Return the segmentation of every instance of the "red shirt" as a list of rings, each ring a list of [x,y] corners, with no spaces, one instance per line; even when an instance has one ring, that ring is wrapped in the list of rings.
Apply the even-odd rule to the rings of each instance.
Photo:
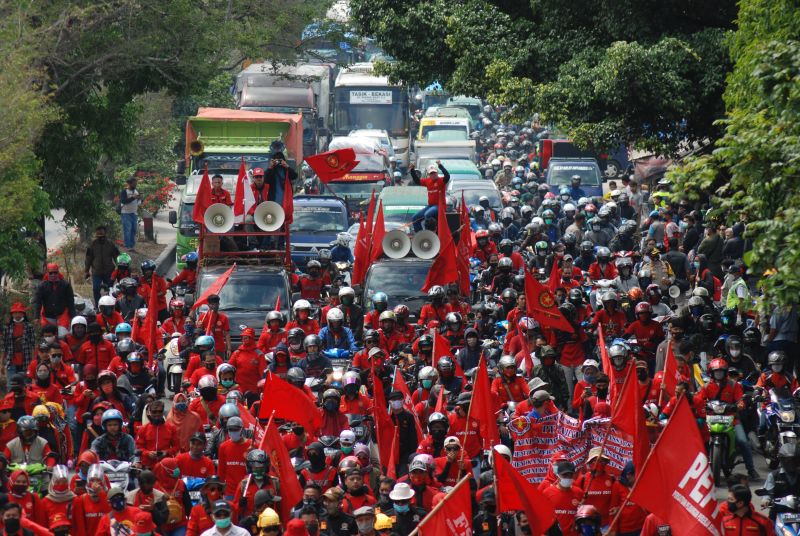
[[[185,334],[185,330],[184,326],[185,322],[185,317],[170,317],[164,321],[164,322],[161,326],[161,330],[169,336],[176,332],[181,334]]]
[[[580,488],[574,485],[568,490],[563,489],[556,484],[551,484],[550,486],[543,489],[542,493],[550,502],[553,505],[558,523],[564,536],[580,536],[574,527],[574,519],[577,512],[577,507],[582,497],[582,492]]]
[[[209,424],[209,415],[214,416],[214,422],[216,423],[216,418],[222,405],[225,403],[225,399],[218,394],[216,399],[210,402],[206,402],[200,397],[194,398],[189,405],[189,409],[194,412],[200,417],[202,426],[203,425]]]
[[[604,308],[598,310],[592,321],[592,326],[602,325],[603,329],[603,334],[607,337],[618,337],[623,334],[627,319],[624,313],[618,309],[611,314]]]
[[[661,324],[651,319],[645,322],[637,320],[630,324],[624,331],[624,336],[634,335],[639,345],[643,348],[654,353],[658,345],[664,338],[664,333]]]
[[[616,266],[614,263],[607,263],[603,268],[597,261],[590,265],[588,272],[591,279],[595,281],[606,279],[610,280],[616,278],[618,274]]]
[[[504,381],[505,379],[502,375],[495,378],[492,382],[491,391],[495,398],[496,404],[504,404],[512,401],[516,403],[526,399],[529,395],[530,391],[527,384],[523,378],[519,376],[515,376],[510,382]]]
[[[279,328],[276,332],[269,329],[262,330],[258,340],[257,346],[261,351],[265,353],[273,351],[276,346],[281,342],[288,345],[287,336],[287,331]]]
[[[236,367],[236,378],[241,392],[258,392],[257,385],[259,380],[263,377],[267,365],[263,353],[255,347],[251,348],[240,346],[231,356],[229,360],[230,364]]]
[[[221,354],[226,351],[225,337],[230,331],[229,319],[225,313],[209,311],[200,316],[197,325],[199,330],[208,333],[208,328],[207,323],[211,321],[212,325],[210,331],[210,335],[214,337],[215,343],[215,350]]]
[[[445,456],[435,458],[434,463],[435,461],[434,479],[442,486],[455,486],[458,481],[459,475],[459,465],[458,460],[451,463],[446,473],[444,472],[448,461],[446,456]],[[469,461],[465,459],[465,464],[469,464]]]
[[[161,311],[167,308],[166,296],[167,284],[164,278],[156,274],[152,274],[150,283],[143,278],[139,279],[140,284],[137,291],[140,296],[145,300],[145,303],[149,303],[149,299],[151,290],[151,285],[155,285],[158,296],[158,300],[159,304],[158,311]]]
[[[151,467],[156,463],[157,459],[151,459],[149,455],[158,451],[164,451],[168,457],[174,456],[178,452],[179,444],[178,434],[174,425],[169,422],[164,422],[163,424],[157,425],[150,423],[144,425],[138,430],[135,441],[137,449],[141,451],[141,462],[144,467]]]
[[[113,333],[117,325],[123,323],[124,320],[120,313],[116,311],[112,311],[112,315],[109,317],[107,317],[102,314],[98,314],[96,317],[96,321],[100,326],[102,330],[106,333]]]
[[[627,495],[628,490],[618,483],[616,479],[604,471],[598,465],[598,470],[594,477],[590,479],[589,474],[585,473],[576,479],[575,485],[579,487],[587,496],[585,504],[589,504],[595,506],[602,516],[601,524],[605,525],[609,524],[611,520],[609,514],[615,513],[624,500]]]
[[[198,536],[210,528],[214,527],[214,521],[210,514],[205,509],[202,502],[192,508],[186,530],[186,536]]]
[[[220,203],[224,204],[228,206],[232,206],[231,196],[229,192],[223,188],[220,188],[218,192],[216,189],[212,188],[210,195],[210,200],[212,204],[216,203]]]
[[[113,515],[114,522],[118,522],[129,527],[133,531],[136,515],[141,511],[138,507],[130,506],[126,506],[122,512],[112,511],[102,517],[99,522],[96,534],[98,536],[112,536],[112,533],[110,529],[112,522],[111,518]]]
[[[234,442],[229,439],[223,442],[219,447],[218,460],[218,474],[221,479],[226,482],[226,487],[224,493],[227,496],[232,496],[236,493],[236,489],[240,482],[246,478],[247,474],[247,470],[245,464],[245,458],[246,454],[252,447],[251,442],[247,440],[243,440],[238,442]]]
[[[420,177],[419,184],[426,187],[428,191],[428,206],[436,206],[439,202],[439,197],[440,193],[445,187],[444,179],[437,175],[434,179],[428,176]]]
[[[469,431],[466,431],[466,417],[460,417],[454,412],[450,414],[448,419],[450,424],[448,434],[457,437],[460,441],[467,457],[473,458],[479,454],[482,447],[482,441],[480,435],[479,421],[470,415],[470,424]]]
[[[177,286],[181,283],[185,283],[190,288],[195,288],[197,274],[196,270],[191,269],[187,267],[181,270],[178,275],[174,278],[170,284],[169,283],[170,288]]]
[[[111,507],[107,500],[106,494],[101,492],[98,496],[98,501],[92,500],[91,496],[87,493],[82,494],[73,501],[73,508],[72,517],[75,534],[96,534],[98,530],[100,522],[103,516],[111,511]]]
[[[181,475],[183,477],[189,477],[208,478],[216,473],[216,469],[212,460],[204,455],[197,460],[193,458],[187,451],[176,456]]]
[[[98,372],[107,369],[116,353],[114,346],[110,341],[103,339],[96,345],[88,340],[81,345],[76,360],[80,365],[93,364],[96,366]]]
[[[425,304],[421,309],[418,321],[418,325],[426,326],[430,321],[435,320],[439,321],[441,325],[443,325],[448,311],[447,307],[443,305],[436,307],[432,304]]]

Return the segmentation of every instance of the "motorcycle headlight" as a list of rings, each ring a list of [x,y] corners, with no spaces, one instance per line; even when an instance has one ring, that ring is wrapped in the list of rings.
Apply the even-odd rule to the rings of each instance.
[[[793,422],[795,419],[795,415],[794,411],[790,410],[788,411],[781,411],[779,415],[782,422],[789,423],[789,422]]]
[[[725,405],[723,404],[716,404],[713,406],[713,410],[715,414],[720,415],[724,414],[725,410]]]

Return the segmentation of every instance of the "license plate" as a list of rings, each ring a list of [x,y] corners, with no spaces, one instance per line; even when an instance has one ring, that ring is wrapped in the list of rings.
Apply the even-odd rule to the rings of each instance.
[[[731,416],[723,416],[713,415],[707,417],[707,422],[710,424],[727,424],[733,421]]]
[[[783,514],[782,519],[783,523],[800,523],[800,514],[786,513],[788,514]]]

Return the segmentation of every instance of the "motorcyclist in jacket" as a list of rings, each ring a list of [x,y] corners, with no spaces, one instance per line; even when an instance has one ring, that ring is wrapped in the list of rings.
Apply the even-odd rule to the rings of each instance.
[[[122,413],[115,409],[109,409],[104,412],[101,420],[101,424],[105,432],[94,440],[91,445],[91,450],[95,452],[101,460],[117,460],[130,462],[134,461],[136,446],[133,437],[122,431],[123,419]]]
[[[334,349],[347,350],[352,356],[358,349],[352,331],[348,328],[344,326],[344,313],[339,309],[330,309],[327,314],[327,325],[320,330],[319,337],[321,340],[322,348],[327,350]]]

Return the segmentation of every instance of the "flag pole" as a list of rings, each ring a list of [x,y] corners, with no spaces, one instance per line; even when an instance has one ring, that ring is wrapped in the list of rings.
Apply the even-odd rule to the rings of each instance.
[[[650,460],[657,448],[663,436],[663,430],[665,430],[671,421],[671,416],[670,418],[648,454],[641,468],[634,467],[636,474],[636,479],[630,488],[626,497],[609,526],[608,531],[611,532],[618,521],[624,507],[630,499],[633,492]],[[685,394],[681,394],[677,400],[676,407],[681,400],[681,399],[685,398]]]
[[[431,511],[419,522],[417,526],[408,536],[417,536],[419,533],[419,528],[441,508],[450,496],[456,492],[470,477],[469,473],[463,477],[445,496],[437,505],[433,507]]]
[[[659,394],[657,404],[658,407],[661,408],[663,399],[663,395],[665,391],[666,385],[666,370],[668,361],[672,352],[671,339],[668,343],[668,350],[664,362],[664,366],[662,370],[662,378],[661,385],[659,389]],[[676,370],[677,368],[677,362],[676,364]],[[673,354],[673,359],[675,359],[674,356]]]
[[[604,436],[600,446],[601,450],[592,467],[589,473],[589,477],[585,485],[585,491],[578,506],[582,506],[588,497],[590,487],[595,475],[609,437],[611,428],[613,423],[609,417],[609,421],[606,423]]]

